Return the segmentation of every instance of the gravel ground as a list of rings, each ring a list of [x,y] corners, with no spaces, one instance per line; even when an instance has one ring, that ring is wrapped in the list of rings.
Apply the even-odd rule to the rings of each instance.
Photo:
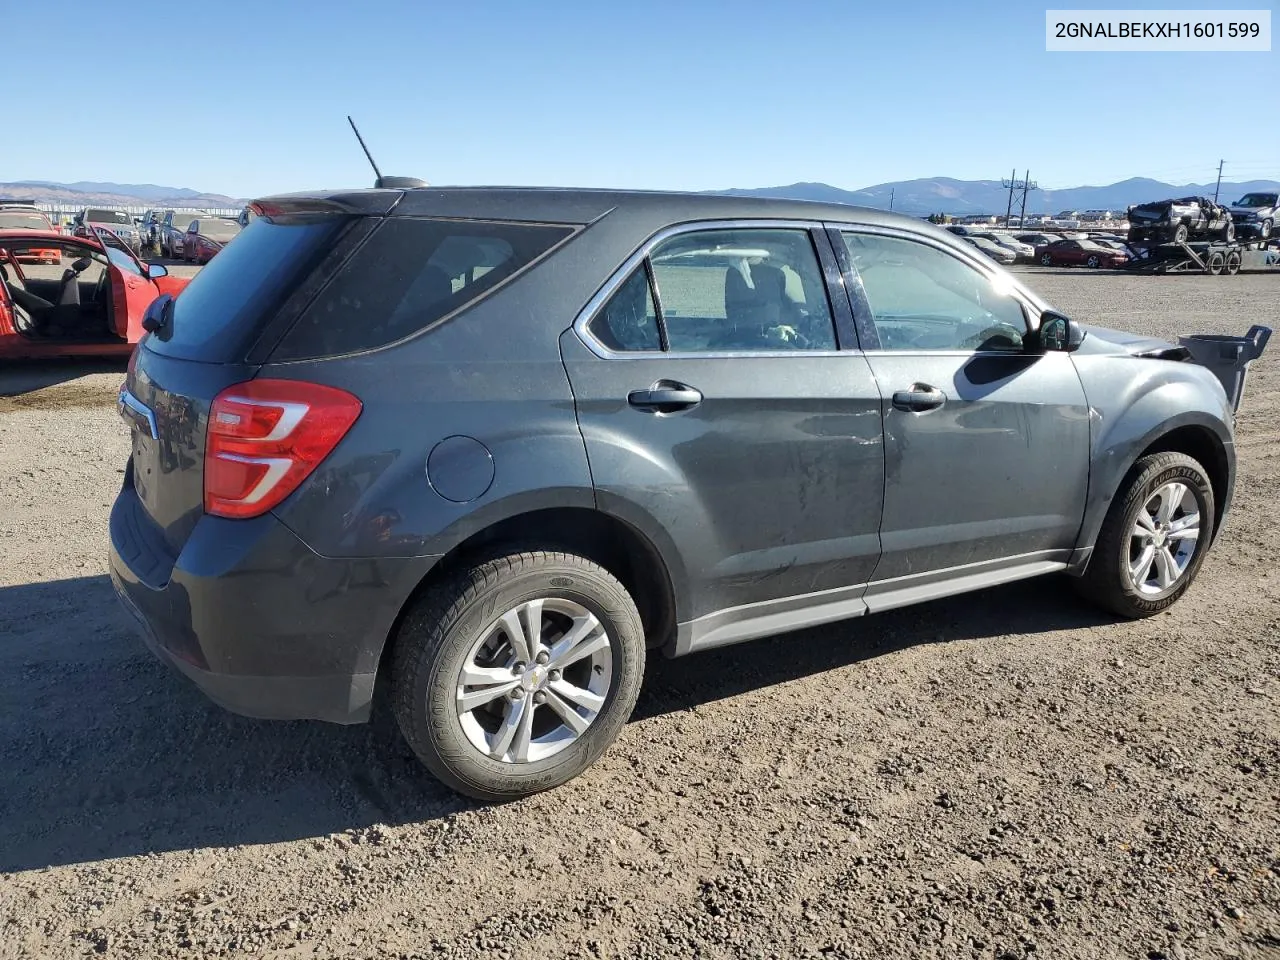
[[[1280,477],[1280,345],[1254,367],[1239,426],[1240,481],[1230,522],[1192,590],[1170,613],[1139,623],[1115,623],[1078,604],[1063,579],[1049,578],[652,666],[635,718],[598,766],[564,789],[500,807],[481,808],[450,795],[419,770],[385,720],[360,728],[257,722],[222,713],[146,653],[115,604],[104,568],[106,519],[126,458],[126,434],[111,405],[123,368],[44,364],[0,371],[0,464],[6,494],[0,529],[0,956],[535,957],[749,956],[1059,958],[1275,957],[1280,951],[1280,589],[1272,551]],[[1077,318],[1153,333],[1243,332],[1253,320],[1276,321],[1280,276],[1146,278],[1084,271],[1025,270],[1032,284]]]

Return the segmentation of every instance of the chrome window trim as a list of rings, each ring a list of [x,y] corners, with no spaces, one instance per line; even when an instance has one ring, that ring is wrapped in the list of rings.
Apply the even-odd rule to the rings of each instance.
[[[783,219],[718,219],[686,222],[665,227],[651,236],[616,269],[576,316],[572,328],[583,343],[597,356],[605,360],[663,358],[674,359],[786,358],[825,356],[847,356],[861,351],[834,349],[812,350],[729,351],[677,351],[673,350],[615,351],[606,346],[591,333],[589,325],[617,289],[650,254],[655,247],[673,237],[689,233],[736,229],[779,229],[800,230],[808,235],[815,229],[822,229],[823,223],[819,220]],[[829,296],[820,258],[814,249],[815,263],[823,280],[825,297]],[[834,336],[836,336],[834,306],[828,302]]]
[[[962,249],[926,233],[879,225],[849,223],[841,221],[824,221],[824,226],[836,231],[873,234],[923,243],[951,256],[972,267],[992,281],[999,277],[1008,282],[1015,297],[1027,313],[1028,332],[1038,329],[1040,316],[1050,306],[1037,296],[1013,274],[978,252],[976,248]],[[854,267],[854,272],[860,284],[861,279]],[[959,353],[972,353],[976,351],[953,351]],[[892,353],[901,353],[905,351],[882,351]],[[994,353],[1004,353],[1001,351],[982,351]]]

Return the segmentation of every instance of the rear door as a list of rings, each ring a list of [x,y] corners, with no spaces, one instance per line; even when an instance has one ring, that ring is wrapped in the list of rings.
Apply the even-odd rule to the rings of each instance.
[[[561,339],[600,507],[631,522],[675,554],[689,595],[679,617],[695,623],[698,645],[711,645],[747,635],[786,629],[792,612],[828,603],[829,620],[861,611],[861,592],[879,557],[883,464],[879,395],[867,361],[856,349],[847,298],[830,299],[826,279],[840,280],[825,234],[792,221],[688,225],[666,233],[625,263]],[[775,616],[772,630],[759,630],[760,617]]]
[[[931,239],[863,226],[835,230],[868,360],[883,397],[886,466],[881,560],[866,600],[872,610],[921,599],[929,584],[955,577],[1060,565],[1069,558],[1082,520],[1089,475],[1090,414],[1085,395],[1068,352],[1023,352],[1023,339],[1029,329],[1027,311],[1006,273]]]

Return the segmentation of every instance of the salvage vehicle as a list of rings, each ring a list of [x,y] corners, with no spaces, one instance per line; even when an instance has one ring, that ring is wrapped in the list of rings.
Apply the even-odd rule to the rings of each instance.
[[[1251,192],[1231,204],[1229,209],[1241,238],[1249,237],[1267,241],[1272,237],[1276,220],[1280,213],[1280,194],[1273,192]]]
[[[1014,250],[985,237],[974,234],[960,235],[960,239],[974,247],[993,260],[1004,265],[1010,265],[1016,262],[1017,256]]]
[[[53,233],[57,232],[47,215],[32,203],[13,203],[0,200],[0,237],[11,231],[31,232],[36,231]],[[32,263],[57,264],[60,260],[60,250],[53,247],[32,247],[23,248],[18,258],[21,262]]]
[[[113,234],[133,251],[141,251],[141,232],[128,213],[116,210],[88,207],[76,215],[72,232],[73,237],[93,238],[105,230]]]
[[[166,210],[159,232],[161,255],[167,258],[174,259],[181,257],[187,228],[200,215],[195,213]]]
[[[1091,268],[1116,267],[1123,266],[1130,260],[1127,251],[1116,250],[1089,239],[1061,239],[1035,249],[1035,258],[1042,266],[1086,266]]]
[[[1000,246],[1011,250],[1019,261],[1031,261],[1034,257],[1034,246],[1018,239],[1011,234],[1007,233],[984,232],[970,235],[986,239]]]
[[[242,230],[240,224],[235,220],[210,216],[195,219],[188,225],[182,246],[182,260],[205,265]]]
[[[1087,599],[1120,617],[1147,618],[1171,607],[1193,583],[1229,511],[1236,474],[1234,415],[1241,392],[1180,345],[1087,325],[1060,312],[961,238],[919,219],[845,205],[708,195],[561,189],[386,188],[284,195],[255,201],[258,217],[175,298],[155,301],[118,398],[132,447],[110,517],[109,575],[148,647],[226,708],[255,717],[363,722],[384,695],[415,755],[448,786],[493,801],[556,787],[585,770],[617,736],[636,702],[647,655],[678,656],[1045,574],[1065,573]]]
[[[97,229],[93,237],[74,238],[50,231],[0,231],[0,359],[70,356],[128,356],[144,333],[143,316],[148,304],[163,294],[175,296],[188,284],[188,279],[170,276],[162,265],[145,266],[119,238],[106,229]],[[53,262],[70,264],[57,272],[24,269],[19,265],[36,252],[52,252]]]
[[[1205,197],[1185,197],[1180,199],[1164,200],[1130,206],[1128,210],[1129,229],[1127,238],[1130,243],[1143,241],[1180,243],[1192,239],[1214,238],[1229,241],[1234,239],[1235,229],[1230,210]]]

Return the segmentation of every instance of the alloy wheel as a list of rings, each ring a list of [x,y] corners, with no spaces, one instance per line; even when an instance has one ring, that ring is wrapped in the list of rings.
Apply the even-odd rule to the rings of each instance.
[[[1134,588],[1143,595],[1156,596],[1165,594],[1173,588],[1185,573],[1198,548],[1200,532],[1200,510],[1195,496],[1189,486],[1175,480],[1160,487],[1152,493],[1137,513],[1131,532],[1128,569]]]
[[[469,650],[457,680],[455,706],[461,727],[471,745],[491,759],[509,763],[530,763],[549,758],[570,746],[584,734],[604,708],[613,676],[613,650],[609,635],[596,615],[576,601],[546,597],[527,601],[501,615],[487,627]]]

